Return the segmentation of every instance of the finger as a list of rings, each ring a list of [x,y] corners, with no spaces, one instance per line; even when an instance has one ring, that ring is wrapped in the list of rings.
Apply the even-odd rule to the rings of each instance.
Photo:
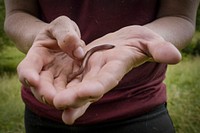
[[[92,58],[89,59],[88,65],[86,65],[86,68],[85,68],[83,73],[68,83],[66,89],[67,87],[67,89],[63,91],[55,97],[54,101],[54,105],[58,108],[62,108],[66,106],[73,106],[75,107],[80,106],[90,100],[90,96],[87,100],[87,98],[83,98],[86,100],[82,101],[80,100],[83,100],[81,96],[81,98],[77,95],[79,95],[78,88],[88,88],[87,83],[89,84],[91,83],[85,82],[83,86],[83,84],[81,84],[82,78],[83,75],[84,77],[83,81],[87,80],[88,81],[92,80],[99,71],[101,68],[102,64],[104,64],[104,61],[101,55],[102,55],[102,52],[99,52],[92,55]],[[89,65],[93,64],[92,67]],[[98,62],[95,61],[98,60]],[[86,75],[84,74],[85,72],[86,74]],[[77,71],[76,69],[75,71]]]
[[[28,53],[26,57],[21,61],[17,68],[17,74],[18,72],[19,79],[23,85],[27,86],[28,87],[32,86],[33,87],[37,87],[37,86],[39,82],[39,74],[41,70],[43,65],[43,61],[42,61],[40,56],[38,54],[32,53]]]
[[[98,72],[94,75],[92,75],[92,71],[93,73],[94,71],[91,70],[91,73],[84,75],[84,79],[81,82],[69,87],[56,95],[54,99],[54,104],[56,108],[71,107],[79,107],[87,103],[88,102],[93,102],[98,100],[107,92],[116,86],[125,74],[127,70],[127,69],[123,67],[123,64],[116,61],[117,62],[110,62],[105,64],[101,70],[95,71]],[[113,65],[115,66],[117,67],[113,67]]]
[[[80,84],[75,84],[77,85],[71,86],[69,87],[64,90],[61,91],[57,93],[55,97],[54,98],[53,102],[54,106],[58,109],[61,109],[69,107],[76,108],[81,106],[87,103],[88,101],[88,99],[80,99],[78,95],[78,90],[76,90],[80,88]]]
[[[77,25],[70,19],[67,17],[59,17],[51,23],[51,25],[49,29],[50,33],[55,37],[58,42],[58,44],[63,51],[67,53],[69,53],[67,54],[73,58],[77,58],[80,59],[84,57],[84,52],[82,47],[85,45],[84,40],[83,42],[80,38],[80,32]]]
[[[44,103],[41,95],[40,96],[34,87],[30,87],[30,89],[35,98],[39,101],[43,103]]]
[[[76,85],[81,82],[82,78],[82,77],[79,76],[69,82],[68,84],[67,82],[66,89],[69,88],[70,88]]]
[[[75,59],[81,59],[83,58],[85,53],[82,46],[84,45],[84,42],[82,40],[81,41],[79,37],[77,37],[77,35],[72,32],[67,32],[69,33],[62,32],[64,33],[58,33],[63,35],[61,35],[57,38],[58,42],[58,44],[63,51],[65,52],[71,57]]]
[[[54,99],[54,104],[56,108],[71,107],[78,107],[82,105],[83,105],[89,101],[92,102],[96,101],[102,97],[106,92],[116,86],[126,72],[124,72],[128,70],[123,68],[126,64],[120,63],[117,61],[113,61],[109,63],[107,63],[103,56],[102,57],[103,52],[97,52],[99,53],[94,53],[90,59],[86,68],[84,71],[83,75],[83,79],[81,82],[74,84],[67,85],[67,89],[62,91],[61,93],[58,93]]]
[[[95,77],[100,70],[106,62],[103,57],[104,57],[103,54],[103,52],[99,51],[97,52],[93,54],[92,53],[91,59],[90,57],[84,69],[83,75],[81,75],[85,77],[81,80],[89,80]]]
[[[54,74],[53,76],[52,72],[48,71],[42,71],[40,75],[40,81],[38,87],[39,88],[35,88],[35,92],[39,101],[48,103],[49,105],[53,105],[53,100],[55,96],[57,91],[56,90],[53,83],[54,81]],[[45,102],[44,100],[45,98]]]
[[[128,67],[131,65],[131,62],[130,62],[126,64],[122,62],[117,60],[113,60],[106,63],[101,67],[95,75],[92,75],[89,71],[88,75],[86,75],[83,81],[84,83],[84,80],[92,82],[89,84],[94,84],[93,86],[91,85],[91,88],[86,88],[85,93],[81,88],[81,92],[78,93],[82,94],[82,97],[88,97],[92,98],[93,97],[94,99],[102,95],[103,95],[109,91],[116,86],[123,77],[131,68],[132,67]]]
[[[61,73],[60,73],[58,77],[54,79],[54,85],[57,91],[60,91],[66,88],[67,82],[67,76],[68,74],[63,72]]]
[[[62,115],[62,119],[64,123],[68,125],[72,125],[75,121],[75,120],[84,114],[91,103],[87,103],[87,104],[78,108],[69,108],[64,110]]]

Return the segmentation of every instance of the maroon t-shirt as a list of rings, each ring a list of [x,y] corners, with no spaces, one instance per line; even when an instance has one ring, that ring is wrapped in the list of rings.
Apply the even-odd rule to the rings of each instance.
[[[155,19],[156,13],[158,9],[158,0],[55,0],[38,0],[38,4],[40,8],[41,19],[46,22],[50,22],[56,18],[62,15],[66,15],[76,22],[80,29],[83,40],[88,43],[108,33],[116,31],[123,27],[131,25],[143,25],[153,21]],[[92,104],[87,110],[85,114],[76,120],[75,124],[91,124],[103,122],[106,122],[124,119],[132,117],[136,117],[145,113],[151,110],[155,107],[165,102],[166,102],[166,89],[165,85],[163,81],[165,77],[166,66],[165,64],[153,63],[148,62],[132,70],[127,74],[124,77],[117,86],[107,93],[98,101]],[[58,121],[62,121],[61,118],[62,111],[59,111],[52,107],[50,107],[37,101],[31,93],[29,89],[22,88],[22,97],[27,107],[40,116]]]

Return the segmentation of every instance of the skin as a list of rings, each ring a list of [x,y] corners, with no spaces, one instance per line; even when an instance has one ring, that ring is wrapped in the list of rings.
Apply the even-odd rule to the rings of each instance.
[[[19,80],[26,86],[31,89],[36,99],[42,102],[42,96],[51,105],[57,108],[57,109],[64,108],[62,118],[66,124],[73,124],[75,120],[82,116],[90,105],[92,103],[98,100],[106,93],[116,86],[126,73],[145,62],[150,60],[161,63],[174,64],[178,63],[181,59],[181,56],[178,50],[183,49],[191,38],[195,30],[195,18],[199,0],[162,0],[158,14],[157,19],[143,26],[138,26],[134,25],[125,27],[95,40],[85,46],[84,40],[81,40],[81,35],[78,27],[75,22],[74,22],[66,16],[61,16],[57,18],[50,23],[46,23],[38,19],[39,14],[36,0],[31,0],[27,1],[23,0],[5,0],[6,8],[5,30],[8,35],[16,44],[17,48],[27,54],[23,61],[19,64],[18,69]],[[84,58],[85,52],[92,48],[100,45],[101,44],[113,44],[115,48],[107,50],[96,52],[92,54],[83,73],[79,76],[67,83],[67,77],[72,73],[80,69],[78,61]]]
[[[83,72],[85,69],[87,65],[87,63],[90,57],[93,53],[98,51],[111,49],[115,47],[114,45],[107,44],[103,44],[105,45],[102,45],[94,47],[91,49],[86,53],[80,68],[78,71],[74,72],[70,75],[69,74],[67,82],[69,82],[82,73],[83,73]]]

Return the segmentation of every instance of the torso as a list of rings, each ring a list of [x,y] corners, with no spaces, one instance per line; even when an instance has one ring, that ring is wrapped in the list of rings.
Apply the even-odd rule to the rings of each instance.
[[[56,18],[61,15],[65,15],[69,17],[76,22],[80,29],[82,35],[82,39],[87,43],[88,43],[108,33],[116,31],[123,27],[131,25],[143,25],[152,22],[156,17],[158,2],[157,0],[75,0],[38,0],[41,8],[41,19],[46,22],[50,22]],[[149,111],[159,104],[166,102],[166,90],[163,81],[165,77],[166,65],[162,64],[148,62],[132,70],[120,81],[119,85],[114,88],[109,92],[103,96],[103,98],[98,101],[90,106],[84,115],[77,120],[75,124],[88,124],[118,120],[141,115]],[[61,121],[61,114],[62,112],[38,102],[33,96],[29,90],[23,89],[22,92],[22,97],[27,106],[34,112],[41,116],[49,118],[54,120]]]

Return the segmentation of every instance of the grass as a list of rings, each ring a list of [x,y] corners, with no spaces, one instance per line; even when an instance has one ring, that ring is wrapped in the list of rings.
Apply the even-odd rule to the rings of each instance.
[[[2,74],[6,72],[10,73],[11,72],[16,72],[16,68],[18,64],[22,59],[25,55],[18,51],[15,47],[11,46],[6,46],[8,47],[4,47],[2,51],[0,53],[0,74]]]
[[[190,58],[185,60],[177,65],[173,66],[170,66],[168,70],[167,75],[166,83],[168,87],[168,96],[169,110],[171,115],[174,122],[175,127],[178,133],[199,133],[200,131],[200,106],[199,102],[200,92],[200,70],[199,72],[200,64],[200,57],[192,57]]]
[[[11,46],[7,46],[2,49],[0,53],[0,95],[1,93],[0,100],[0,133],[22,133],[24,132],[23,115],[24,105],[21,99],[20,90],[20,84],[18,80],[18,78],[16,74],[16,68],[18,64],[22,59],[24,56],[24,54],[20,53],[16,48]]]
[[[6,74],[6,73],[0,77],[0,83],[1,87],[0,92],[1,95],[0,100],[0,133],[22,133],[24,132],[23,115],[24,105],[20,97],[20,84],[18,81],[16,74]]]
[[[176,65],[169,66],[167,73],[167,77],[165,81],[167,85],[168,89],[168,104],[169,112],[172,117],[177,133],[200,133],[200,106],[199,102],[200,92],[200,70],[199,72],[200,64],[200,57],[187,57],[180,63]],[[7,47],[2,51],[0,53],[0,71],[1,69],[0,84],[1,87],[0,92],[1,95],[0,100],[0,133],[24,133],[24,129],[23,116],[24,105],[21,99],[20,92],[20,84],[17,76],[15,70],[17,65],[24,56],[24,55],[19,52],[13,47]]]

